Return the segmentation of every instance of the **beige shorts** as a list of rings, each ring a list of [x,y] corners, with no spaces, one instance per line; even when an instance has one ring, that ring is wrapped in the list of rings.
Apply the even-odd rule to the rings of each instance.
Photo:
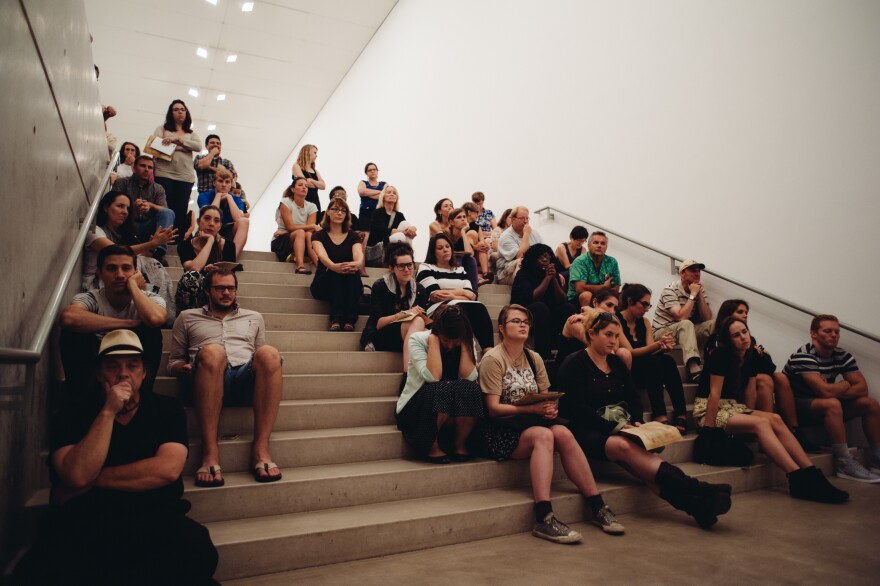
[[[730,399],[720,399],[715,421],[716,427],[726,428],[730,418],[736,414],[749,414],[753,412],[745,405]],[[706,426],[705,419],[708,402],[707,398],[695,398],[693,412],[693,416],[700,428]]]

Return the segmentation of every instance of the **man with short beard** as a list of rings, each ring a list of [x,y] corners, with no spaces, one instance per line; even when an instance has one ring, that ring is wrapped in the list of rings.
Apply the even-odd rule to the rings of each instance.
[[[223,486],[224,482],[219,462],[218,429],[222,406],[254,406],[254,435],[251,472],[257,482],[271,482],[281,479],[281,468],[272,461],[269,452],[269,438],[279,409],[282,385],[281,356],[277,349],[265,343],[265,324],[259,312],[240,308],[237,303],[237,277],[233,271],[221,269],[207,273],[204,284],[209,303],[201,308],[182,311],[175,321],[167,370],[169,375],[187,378],[191,381],[194,402],[202,443],[201,467],[197,471],[195,486],[206,487]]]
[[[132,208],[130,212],[133,216],[138,239],[142,242],[147,242],[157,229],[163,229],[174,228],[175,213],[168,208],[164,188],[153,181],[154,161],[149,155],[141,155],[133,162],[133,173],[130,177],[117,179],[114,183],[112,189],[126,193],[132,201]],[[167,245],[163,244],[153,251],[152,256],[158,260],[167,268],[167,262],[164,258],[167,250]]]

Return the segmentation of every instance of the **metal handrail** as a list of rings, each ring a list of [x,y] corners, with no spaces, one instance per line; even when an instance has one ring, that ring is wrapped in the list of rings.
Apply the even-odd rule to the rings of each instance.
[[[685,259],[677,256],[605,227],[552,206],[546,206],[535,211],[536,215],[546,211],[550,220],[554,220],[554,212],[560,213],[568,217],[601,230],[616,237],[669,258],[673,274],[676,274],[675,265],[676,261],[681,261]],[[717,272],[706,269],[704,272],[729,283],[808,315],[812,317],[821,313],[794,303],[752,286]],[[848,324],[842,322],[838,325],[843,329],[876,342],[880,342],[880,336],[870,333]]]
[[[105,188],[109,182],[109,178],[118,161],[120,153],[116,152],[110,162],[102,180],[95,191],[93,200],[70,253],[61,272],[61,276],[50,298],[48,307],[41,320],[30,345],[26,349],[20,348],[0,347],[0,363],[27,364],[35,364],[39,361],[65,295],[72,274],[81,254],[87,235],[96,216],[99,204],[104,193]]]

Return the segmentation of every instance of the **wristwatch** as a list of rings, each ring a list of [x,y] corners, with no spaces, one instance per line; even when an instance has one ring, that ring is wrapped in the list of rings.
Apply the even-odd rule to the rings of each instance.
[[[694,300],[697,298],[692,294],[690,295],[689,295],[688,299],[690,300]]]

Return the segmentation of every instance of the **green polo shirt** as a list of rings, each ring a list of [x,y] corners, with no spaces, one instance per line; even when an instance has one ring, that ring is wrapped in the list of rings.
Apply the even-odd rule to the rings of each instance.
[[[569,273],[569,283],[567,297],[570,301],[577,298],[577,293],[575,287],[575,282],[579,281],[591,285],[602,285],[605,281],[605,276],[609,274],[612,276],[611,283],[611,287],[621,285],[621,279],[617,261],[613,257],[606,255],[603,258],[598,269],[589,253],[578,256],[571,265]]]

